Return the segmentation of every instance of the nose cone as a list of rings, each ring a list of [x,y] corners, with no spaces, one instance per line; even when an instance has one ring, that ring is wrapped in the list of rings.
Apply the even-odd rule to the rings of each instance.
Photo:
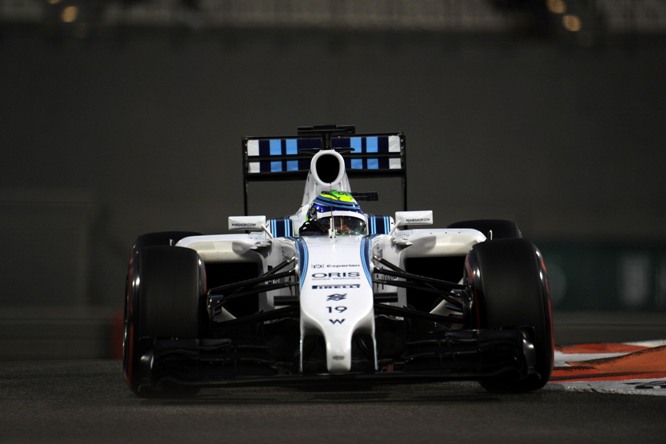
[[[362,236],[338,237],[334,243],[329,238],[315,237],[306,239],[308,254],[308,266],[302,273],[306,273],[301,289],[300,301],[301,315],[301,335],[321,334],[325,342],[327,371],[334,374],[348,373],[352,367],[352,340],[355,333],[367,334],[374,338],[374,303],[372,287],[368,265],[368,241]]]

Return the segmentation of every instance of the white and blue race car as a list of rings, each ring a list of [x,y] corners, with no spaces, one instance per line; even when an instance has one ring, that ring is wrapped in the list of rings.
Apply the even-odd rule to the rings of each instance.
[[[249,215],[229,217],[229,234],[205,234],[175,231],[139,235],[132,249],[127,278],[124,325],[124,373],[128,386],[139,396],[173,392],[195,393],[200,387],[228,384],[260,384],[342,380],[477,380],[489,391],[521,392],[539,389],[549,381],[553,365],[553,338],[548,283],[543,257],[512,221],[493,219],[458,222],[443,228],[431,228],[433,211],[399,211],[390,216],[365,214],[358,202],[376,199],[376,193],[352,193],[349,177],[401,177],[406,209],[405,139],[403,134],[356,134],[354,126],[319,126],[300,128],[297,137],[244,137],[243,147],[246,214],[248,181],[305,179],[305,189],[300,208],[292,216],[276,219]]]

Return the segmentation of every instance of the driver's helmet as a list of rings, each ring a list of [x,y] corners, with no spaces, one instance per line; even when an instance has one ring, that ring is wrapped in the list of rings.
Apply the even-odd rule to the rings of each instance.
[[[349,235],[366,234],[367,221],[367,217],[362,211],[359,205],[350,193],[341,191],[332,190],[321,193],[315,198],[307,212],[305,225],[309,226],[310,230],[316,226],[319,231],[328,233],[330,227],[331,217],[333,218],[333,228],[336,235]]]

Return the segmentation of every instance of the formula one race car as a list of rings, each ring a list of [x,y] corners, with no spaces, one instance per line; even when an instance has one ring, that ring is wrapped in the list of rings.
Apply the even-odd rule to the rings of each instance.
[[[553,363],[553,341],[548,283],[544,261],[538,249],[523,237],[515,222],[493,219],[458,222],[439,229],[428,228],[433,222],[432,211],[397,211],[393,217],[364,214],[358,202],[377,199],[376,192],[352,193],[349,177],[401,177],[406,208],[405,138],[402,133],[357,135],[353,126],[319,126],[300,128],[297,137],[248,137],[243,140],[246,215],[249,181],[306,179],[301,207],[290,217],[267,220],[265,216],[229,216],[229,234],[204,235],[190,232],[164,232],[139,235],[132,249],[128,271],[125,308],[123,369],[128,386],[141,397],[164,392],[195,393],[201,387],[225,384],[282,384],[310,381],[478,380],[488,391],[520,392],[540,389],[550,379]]]

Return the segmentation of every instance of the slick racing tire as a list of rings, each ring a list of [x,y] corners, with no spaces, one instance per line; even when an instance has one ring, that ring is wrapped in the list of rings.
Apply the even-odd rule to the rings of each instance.
[[[156,393],[152,384],[154,378],[152,361],[156,338],[198,338],[202,334],[205,292],[204,273],[198,254],[192,249],[176,247],[154,246],[136,250],[130,261],[128,273],[125,304],[123,351],[123,368],[126,381],[131,390],[141,396],[149,396]],[[172,390],[187,394],[197,392],[173,385]]]
[[[545,265],[538,249],[526,239],[503,239],[476,244],[468,255],[465,265],[465,278],[473,293],[478,328],[498,329],[503,328],[524,328],[530,341],[534,346],[536,374],[532,373],[522,379],[513,373],[482,380],[481,385],[489,391],[498,392],[523,392],[540,389],[547,383],[551,375],[553,366],[553,340],[551,306]]]
[[[477,220],[471,220],[456,222],[451,224],[446,228],[468,228],[475,229],[483,233],[487,239],[492,240],[510,238],[522,238],[522,234],[518,226],[514,221],[501,219],[481,219]]]

